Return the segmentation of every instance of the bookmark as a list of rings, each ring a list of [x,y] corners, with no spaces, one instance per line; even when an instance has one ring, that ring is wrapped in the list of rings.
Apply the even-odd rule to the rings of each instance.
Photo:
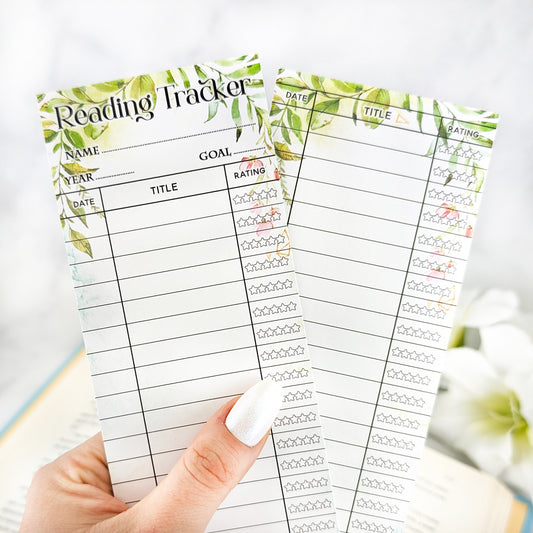
[[[87,350],[114,494],[132,506],[153,489],[167,474],[203,424],[217,408],[264,377],[283,385],[284,403],[269,440],[256,464],[216,513],[207,531],[289,532],[336,531],[335,514],[293,266],[281,192],[271,146],[263,82],[257,56],[235,58],[50,93],[38,97],[45,138]]]
[[[412,492],[417,464],[424,444],[478,212],[497,123],[496,114],[406,94],[281,69],[271,107],[271,122],[284,194],[288,207],[288,222],[325,437],[340,531],[392,533],[400,531]]]

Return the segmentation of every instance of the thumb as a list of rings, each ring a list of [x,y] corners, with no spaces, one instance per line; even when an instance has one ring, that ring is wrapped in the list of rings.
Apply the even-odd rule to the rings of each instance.
[[[282,399],[282,388],[275,382],[265,380],[256,384],[238,399],[234,399],[224,405],[208,421],[162,483],[133,508],[136,526],[145,531],[192,533],[203,532],[215,511],[229,493],[248,471],[261,451],[268,437],[268,432],[281,407]]]

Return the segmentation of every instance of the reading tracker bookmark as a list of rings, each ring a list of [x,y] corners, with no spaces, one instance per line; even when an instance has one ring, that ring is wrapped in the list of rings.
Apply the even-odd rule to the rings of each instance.
[[[413,488],[416,468],[423,447],[450,333],[484,185],[498,118],[495,114],[406,94],[281,69],[271,109],[271,122],[288,212],[288,223],[323,425],[340,531],[393,533],[401,530]]]
[[[246,477],[228,497],[209,525],[208,531],[281,532],[336,531],[335,513],[295,279],[281,193],[268,134],[266,100],[257,55],[236,58],[50,93],[38,97],[45,138],[87,350],[114,494],[131,505],[143,498],[167,474],[203,424],[218,407],[262,378],[274,379],[284,387],[284,404],[265,449]]]

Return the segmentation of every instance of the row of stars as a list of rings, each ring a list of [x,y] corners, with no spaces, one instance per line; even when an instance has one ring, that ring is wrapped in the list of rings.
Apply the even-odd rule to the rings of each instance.
[[[291,379],[295,379],[308,376],[309,372],[307,369],[303,368],[299,370],[294,369],[291,371],[287,370],[283,372],[279,372],[266,376],[271,378],[276,381],[285,381]]]
[[[360,498],[357,502],[357,506],[361,508],[374,510],[391,514],[398,514],[400,508],[396,505],[391,505],[387,503],[381,503],[381,502],[368,499]]]
[[[386,424],[393,425],[400,427],[412,429],[417,430],[420,428],[420,422],[414,419],[404,418],[400,416],[386,415],[383,413],[379,413],[376,418],[378,422]]]
[[[382,524],[378,524],[373,522],[368,522],[365,520],[362,521],[358,519],[352,520],[352,526],[357,529],[361,529],[361,530],[370,532],[371,533],[394,533],[395,529],[391,526],[386,526]]]
[[[372,440],[375,444],[379,444],[396,448],[411,451],[414,449],[415,445],[412,441],[407,441],[402,439],[398,439],[394,437],[390,438],[383,435],[376,434],[372,436]]]
[[[265,246],[272,246],[276,244],[283,244],[285,240],[285,236],[282,234],[277,236],[263,237],[259,239],[253,239],[249,241],[244,241],[241,243],[241,247],[243,250],[256,249]]]
[[[482,154],[477,150],[473,150],[470,148],[456,148],[442,144],[439,148],[439,152],[444,153],[448,155],[456,155],[460,157],[466,158],[470,158],[476,161],[480,159]]]
[[[398,494],[402,494],[406,488],[402,485],[391,482],[389,483],[385,481],[379,481],[376,479],[372,479],[364,477],[361,482],[363,487],[371,488],[376,490],[380,490],[394,493]]]
[[[277,191],[273,188],[269,188],[262,191],[256,191],[249,193],[245,193],[242,195],[237,195],[233,197],[234,204],[239,204],[251,201],[265,200],[277,197]]]
[[[283,281],[271,282],[267,284],[253,285],[249,287],[249,291],[251,295],[255,295],[261,293],[272,292],[292,288],[294,282],[288,278]]]
[[[392,393],[388,391],[384,391],[381,396],[383,400],[398,403],[404,405],[409,405],[414,407],[423,408],[426,402],[423,398],[411,396],[405,395],[407,394]]]
[[[290,392],[285,395],[283,401],[285,402],[300,401],[310,399],[312,398],[312,391],[308,389],[302,391]]]
[[[294,459],[288,460],[283,460],[280,464],[281,470],[291,470],[313,466],[318,466],[323,465],[325,461],[323,456],[317,455],[316,457],[312,456],[305,458]]]
[[[462,245],[459,241],[454,242],[450,240],[445,240],[422,234],[418,236],[418,240],[419,244],[441,248],[450,251],[461,251]]]
[[[430,270],[439,270],[443,272],[456,273],[456,268],[452,262],[448,263],[440,263],[436,261],[430,261],[427,259],[422,260],[421,258],[415,257],[412,262],[412,266]]]
[[[399,325],[397,328],[397,332],[404,335],[417,337],[426,340],[437,342],[440,340],[441,336],[438,332],[432,332],[428,330],[424,330],[419,328],[407,327],[403,325]]]
[[[335,529],[336,525],[335,521],[331,520],[324,521],[320,519],[320,521],[291,526],[291,533],[310,533],[320,531],[325,531]]]
[[[285,312],[294,311],[296,310],[297,306],[295,302],[291,301],[291,302],[287,304],[283,303],[270,306],[270,307],[266,306],[259,308],[254,309],[253,313],[255,317],[268,316],[273,314],[277,314]]]
[[[437,167],[432,171],[435,176],[448,178],[457,180],[463,182],[471,182],[475,180],[475,176],[471,174],[467,174],[466,172],[450,171],[443,168]]]
[[[292,357],[298,355],[303,355],[305,351],[303,346],[299,345],[296,348],[292,347],[281,349],[276,350],[274,349],[269,352],[263,352],[261,357],[264,361],[269,360],[288,357]]]
[[[398,461],[392,461],[388,459],[383,459],[379,457],[368,456],[366,461],[368,465],[391,470],[405,472],[409,472],[409,465],[406,463],[402,463]]]
[[[312,435],[298,436],[294,438],[280,439],[276,442],[277,446],[282,449],[301,446],[307,446],[313,444],[320,444],[320,437],[317,433]]]
[[[263,215],[259,215],[244,217],[237,220],[237,225],[241,228],[265,222],[270,222],[277,221],[281,219],[281,213],[277,211],[276,212]]]
[[[446,201],[452,204],[473,205],[473,203],[470,197],[465,197],[460,194],[448,193],[434,189],[431,189],[428,194],[430,198]]]
[[[396,379],[407,382],[428,386],[430,382],[430,377],[421,375],[409,372],[405,372],[401,370],[397,370],[390,368],[387,372],[387,376],[392,379]]]
[[[291,492],[299,490],[306,490],[321,487],[326,487],[328,484],[328,480],[326,477],[318,478],[313,478],[310,480],[296,481],[292,483],[289,482],[284,485],[284,489],[288,492]]]
[[[292,326],[286,325],[282,327],[278,326],[275,328],[268,328],[264,330],[260,329],[257,332],[257,336],[260,338],[270,337],[300,332],[301,326],[295,322]]]
[[[294,424],[299,424],[314,421],[316,421],[316,414],[312,412],[307,413],[302,413],[299,415],[294,414],[289,416],[285,416],[277,418],[274,424],[276,427],[282,426],[286,426]]]
[[[411,304],[406,302],[402,305],[402,309],[407,312],[417,314],[423,316],[428,316],[434,318],[442,319],[445,318],[445,311],[441,309],[431,308],[424,307],[417,304]]]
[[[408,282],[408,289],[433,294],[439,295],[443,297],[447,298],[451,296],[451,288],[444,288],[437,285],[431,284],[427,284],[423,282],[416,282],[412,280]]]
[[[301,502],[298,504],[292,504],[288,506],[289,513],[299,513],[314,510],[326,509],[332,507],[332,501],[326,498],[323,500],[309,501],[305,503]]]
[[[393,356],[411,360],[432,364],[437,360],[433,354],[426,354],[419,352],[413,351],[406,349],[402,349],[398,347],[394,347],[392,351]]]
[[[272,260],[258,261],[254,263],[248,263],[245,268],[247,272],[251,272],[273,268],[281,266],[288,266],[288,257],[283,257],[281,258],[276,258]]]
[[[464,229],[466,226],[466,220],[456,219],[451,222],[446,216],[441,216],[437,213],[433,214],[429,212],[425,212],[423,216],[425,221],[449,226],[452,225],[457,227],[460,229]]]

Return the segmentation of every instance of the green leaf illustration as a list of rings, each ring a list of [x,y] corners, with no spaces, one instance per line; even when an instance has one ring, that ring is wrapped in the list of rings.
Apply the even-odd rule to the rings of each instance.
[[[72,243],[77,249],[93,258],[92,250],[90,244],[89,240],[82,234],[71,227],[69,227],[69,237]]]
[[[62,167],[68,174],[73,175],[88,172],[93,172],[97,170],[95,169],[89,169],[82,166],[78,163],[77,162],[73,162],[71,163],[62,163]]]
[[[155,83],[153,79],[148,75],[142,75],[136,77],[131,83],[129,87],[129,93],[131,97],[137,100],[149,94],[152,95],[154,103],[156,98],[155,89]]]
[[[185,87],[187,90],[191,86],[189,78],[187,74],[183,68],[178,68],[178,72],[179,72]]]
[[[331,80],[336,88],[337,89],[343,92],[352,94],[360,92],[363,88],[363,87],[364,86],[353,83],[345,82],[338,80]]]
[[[300,160],[301,156],[293,153],[285,143],[275,142],[274,144],[276,153],[280,158],[284,160],[295,161]]]
[[[47,143],[53,141],[58,134],[58,132],[50,129],[44,129],[44,135],[46,144]]]
[[[80,134],[75,131],[67,130],[66,128],[65,133],[65,134],[67,138],[72,145],[77,148],[84,148],[85,146],[83,139]]]
[[[285,77],[287,78],[282,78],[277,80],[277,84],[281,85],[285,85],[289,87],[289,88],[297,91],[307,87],[302,81],[297,79],[293,77]]]
[[[339,98],[322,101],[315,105],[313,110],[308,113],[308,120],[310,119],[312,113],[312,118],[310,126],[312,130],[315,130],[324,127],[332,121],[333,117],[328,115],[334,115],[338,111],[339,107],[340,100]],[[323,112],[326,116],[319,114]]]
[[[90,123],[85,126],[83,130],[86,136],[94,140],[101,136],[108,127],[108,124],[92,124]]]
[[[208,78],[208,77],[206,74],[199,65],[194,65],[195,71],[199,78],[204,80]]]
[[[206,120],[207,123],[209,121],[216,116],[220,102],[219,100],[215,100],[211,102],[210,102],[208,106],[208,117]]]
[[[114,93],[121,89],[125,84],[124,80],[115,80],[113,81],[93,84],[92,87],[101,92]]]
[[[239,79],[248,76],[252,76],[258,73],[261,69],[259,62],[254,64],[245,66],[227,75],[228,78]]]

